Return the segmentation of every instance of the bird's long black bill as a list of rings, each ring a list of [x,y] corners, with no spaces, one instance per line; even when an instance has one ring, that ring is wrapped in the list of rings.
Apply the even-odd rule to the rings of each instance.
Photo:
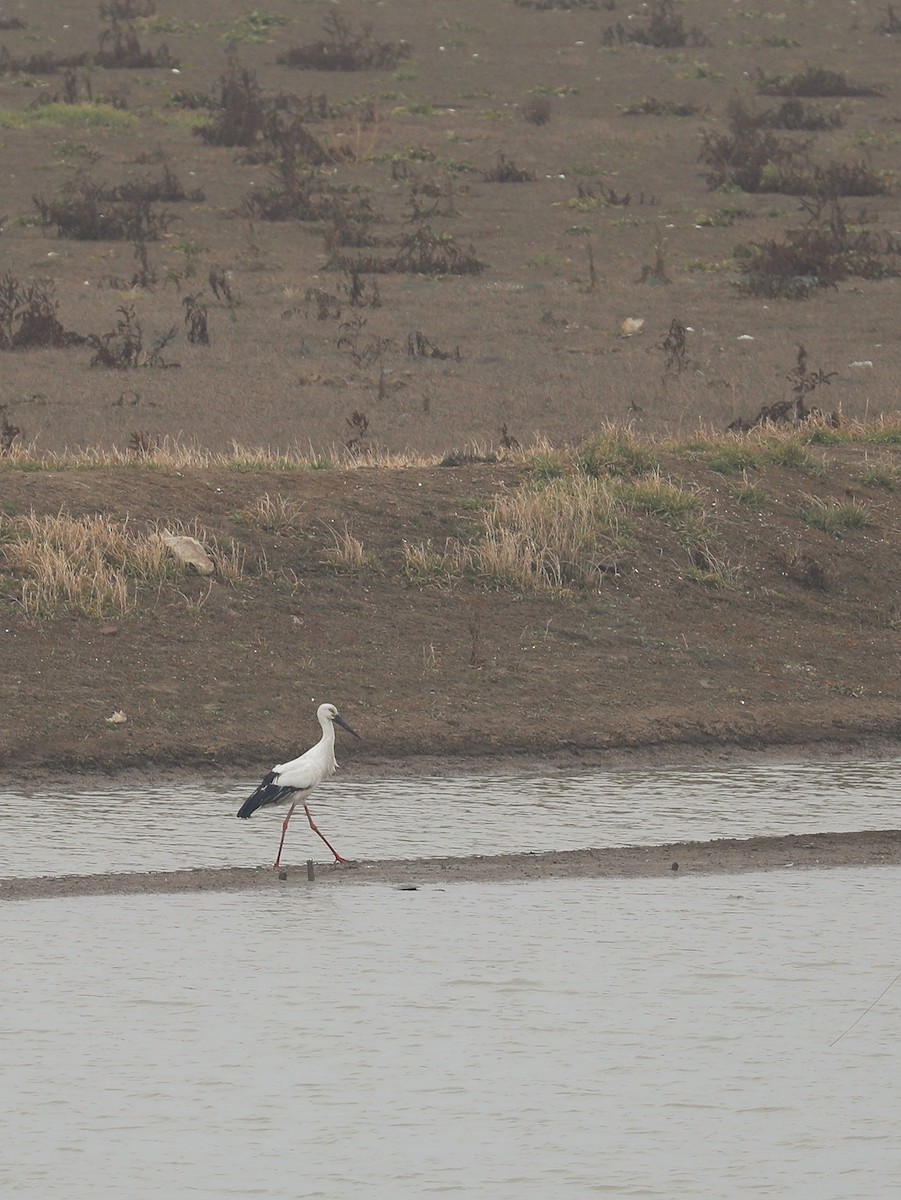
[[[360,736],[340,715],[336,714],[333,720],[343,728],[359,740]]]

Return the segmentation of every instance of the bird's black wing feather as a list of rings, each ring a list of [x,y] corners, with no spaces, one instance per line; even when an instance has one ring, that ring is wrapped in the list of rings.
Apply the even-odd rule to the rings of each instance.
[[[270,771],[263,779],[251,796],[244,802],[236,815],[240,818],[248,818],[261,807],[277,804],[285,801],[298,790],[294,788],[281,786],[276,782],[277,778],[276,772]]]

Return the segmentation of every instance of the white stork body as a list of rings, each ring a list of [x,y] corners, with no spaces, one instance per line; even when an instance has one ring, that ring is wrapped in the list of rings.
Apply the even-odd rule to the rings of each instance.
[[[260,808],[290,803],[290,808],[283,822],[281,838],[274,868],[278,867],[288,825],[297,803],[302,803],[311,828],[326,844],[338,862],[346,862],[314,824],[306,799],[318,784],[329,778],[337,768],[334,752],[335,733],[334,724],[339,724],[356,737],[360,736],[340,716],[334,705],[326,703],[319,706],[316,714],[322,729],[322,736],[316,744],[296,759],[277,765],[265,776],[256,789],[236,813],[239,818],[248,818]]]

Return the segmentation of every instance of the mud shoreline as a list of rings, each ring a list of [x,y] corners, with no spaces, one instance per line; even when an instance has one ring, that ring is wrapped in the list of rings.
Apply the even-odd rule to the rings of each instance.
[[[896,736],[860,732],[847,738],[826,737],[821,740],[781,740],[750,746],[735,742],[695,742],[670,740],[639,745],[583,746],[544,750],[514,746],[488,748],[468,755],[436,749],[430,752],[395,756],[359,751],[350,763],[343,754],[337,782],[344,778],[413,778],[508,774],[553,770],[580,771],[641,769],[707,765],[722,767],[738,765],[886,759],[901,757],[901,743]],[[253,780],[268,764],[259,759],[240,759],[233,762],[199,763],[188,760],[182,767],[167,763],[125,764],[113,756],[106,765],[94,761],[83,766],[48,764],[39,770],[11,762],[0,769],[0,787],[33,789],[39,773],[41,786],[87,790],[121,784],[125,786],[158,786],[168,783],[215,782]]]
[[[787,869],[863,866],[901,866],[901,829],[852,833],[803,834],[572,851],[402,860],[363,861],[346,865],[315,864],[311,881],[307,864],[289,865],[279,873],[267,867],[206,869],[25,878],[0,880],[0,899],[21,900],[95,896],[246,891],[367,884],[411,890],[470,882],[509,883],[555,879],[656,878],[683,879],[693,875],[730,874]]]

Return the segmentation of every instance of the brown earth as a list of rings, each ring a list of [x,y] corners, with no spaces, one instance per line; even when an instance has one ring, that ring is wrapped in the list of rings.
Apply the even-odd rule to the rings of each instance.
[[[743,300],[733,289],[735,242],[778,236],[801,221],[796,197],[710,193],[696,161],[701,131],[720,128],[733,89],[757,105],[751,74],[799,71],[812,62],[885,87],[883,96],[839,101],[845,124],[814,139],[815,161],[865,159],[881,170],[898,167],[897,40],[835,0],[778,14],[728,11],[713,1],[678,6],[714,43],[675,52],[601,44],[602,31],[627,10],[547,11],[458,0],[447,14],[417,0],[340,6],[352,22],[373,19],[377,38],[409,40],[413,59],[391,72],[299,72],[275,63],[277,52],[321,35],[322,8],[273,3],[285,24],[236,48],[266,93],[326,94],[330,105],[373,99],[379,120],[361,128],[350,111],[310,126],[322,141],[357,145],[356,161],[336,161],[329,176],[370,199],[381,253],[408,231],[413,187],[436,188],[453,214],[430,221],[489,265],[465,278],[380,275],[381,308],[352,308],[324,248],[322,223],[248,221],[242,198],[272,181],[268,166],[199,141],[175,92],[217,92],[227,34],[246,6],[187,2],[138,25],[148,46],[166,40],[181,70],[91,71],[91,91],[125,102],[127,129],[89,123],[90,113],[31,123],[0,119],[4,184],[0,271],[55,285],[64,326],[86,333],[113,329],[118,305],[132,302],[148,336],[182,324],[184,295],[204,291],[210,314],[210,347],[189,346],[181,332],[166,352],[180,369],[90,370],[87,348],[2,354],[4,418],[40,450],[83,444],[124,447],[136,432],[222,449],[231,443],[328,449],[348,439],[355,410],[369,417],[365,442],[432,452],[510,435],[571,444],[614,417],[651,436],[716,426],[785,397],[799,341],[815,367],[838,373],[814,398],[850,418],[876,417],[898,408],[897,280],[853,281],[803,302]],[[334,700],[364,737],[339,755],[351,768],[397,772],[443,755],[468,765],[541,758],[577,765],[632,751],[667,757],[782,745],[850,752],[898,745],[899,493],[862,487],[865,463],[897,463],[897,448],[860,445],[819,447],[820,473],[770,466],[752,475],[766,505],[739,504],[730,481],[687,452],[664,455],[665,471],[702,494],[734,586],[721,591],[698,582],[681,539],[654,517],[632,522],[627,552],[595,589],[562,599],[463,582],[447,588],[411,586],[401,573],[401,543],[472,536],[481,504],[523,482],[523,467],[508,463],[402,471],[0,470],[0,510],[194,521],[246,548],[251,574],[236,586],[187,576],[123,620],[24,619],[9,578],[0,592],[0,765],[7,772],[264,768],[310,743],[315,702]],[[134,288],[135,246],[65,240],[34,224],[34,196],[51,198],[81,170],[107,185],[158,173],[162,159],[206,199],[170,205],[178,220],[147,252],[155,284]],[[94,49],[100,24],[92,9],[60,21],[56,5],[35,0],[22,29],[0,35],[12,56]],[[862,498],[876,523],[838,538],[809,528],[801,516],[810,495],[837,501]],[[303,505],[301,528],[281,534],[252,529],[238,515],[266,492]],[[17,113],[61,91],[61,77],[0,72],[0,105]],[[326,554],[346,524],[380,568],[337,571]],[[689,328],[689,368],[665,380],[661,341],[675,316]],[[622,107],[650,95],[700,106],[697,118],[624,116]],[[901,223],[897,191],[867,203],[874,229],[887,234]],[[500,151],[537,177],[519,185],[484,181]],[[408,358],[407,339],[415,330],[460,359]],[[551,94],[551,121],[535,127],[522,114],[535,89]],[[213,298],[206,277],[217,266],[229,272],[235,307]],[[318,321],[310,286],[338,296],[342,313]],[[584,187],[631,195],[625,205],[584,203]],[[670,284],[646,276],[660,238]],[[638,337],[617,336],[627,316],[646,318]],[[360,317],[355,360],[341,325]],[[591,289],[585,240],[591,238],[599,281]],[[383,338],[380,363],[364,352]],[[741,208],[730,227],[716,213]]]
[[[438,9],[419,0],[343,0],[339,14],[382,41],[407,40],[412,56],[393,70],[303,71],[277,63],[279,53],[320,39],[333,6],[271,3],[261,15],[284,22],[253,31],[241,0],[186,0],[175,9],[162,1],[135,25],[143,50],[167,45],[179,68],[81,70],[75,93],[125,105],[124,110],[29,107],[65,94],[63,75],[0,71],[0,147],[3,155],[0,272],[55,285],[64,327],[85,334],[112,331],[123,303],[132,303],[147,343],[174,326],[177,336],[162,355],[179,369],[90,370],[90,347],[3,354],[3,404],[22,441],[50,449],[79,445],[126,445],[136,432],[226,449],[233,442],[325,450],[348,440],[354,411],[368,417],[367,441],[395,450],[411,447],[439,453],[471,440],[496,445],[504,427],[524,444],[537,435],[571,443],[612,418],[656,435],[725,424],[785,397],[799,342],[807,347],[812,368],[837,373],[815,401],[857,419],[898,408],[898,280],[851,279],[806,301],[748,299],[737,295],[735,245],[780,237],[806,220],[796,195],[709,191],[698,156],[702,134],[724,130],[727,104],[736,93],[755,111],[782,102],[757,93],[754,79],[818,67],[845,73],[851,85],[877,85],[882,95],[808,101],[842,117],[841,127],[813,134],[781,133],[816,164],[864,162],[877,172],[899,170],[898,35],[885,35],[885,6],[848,6],[844,0],[789,5],[785,13],[700,0],[675,5],[687,31],[696,27],[711,43],[674,49],[602,44],[608,26],[645,26],[652,6],[633,13],[621,1],[568,10],[460,0]],[[249,220],[244,202],[275,183],[273,165],[242,149],[207,145],[192,132],[211,112],[182,105],[218,97],[228,39],[265,96],[325,97],[327,117],[308,120],[308,131],[337,154],[320,176],[372,206],[371,255],[389,257],[405,234],[426,224],[487,264],[481,274],[438,278],[398,273],[363,278],[381,289],[381,307],[353,307],[325,244],[328,221]],[[139,267],[133,242],[67,240],[38,225],[34,198],[53,202],[82,173],[106,187],[159,178],[166,163],[193,199],[155,205],[172,217],[168,231],[146,243],[148,286],[131,285]],[[25,28],[0,31],[0,42],[14,60],[95,52],[103,25],[95,5],[71,6],[64,23],[51,0],[33,0],[21,13]],[[846,199],[847,218],[897,241],[901,212],[896,186],[887,195]],[[665,381],[662,341],[674,317],[687,327],[689,367]],[[200,292],[209,309],[210,346],[187,344],[182,301]],[[646,97],[698,107],[691,117],[625,115]],[[486,182],[500,155],[536,178],[523,184]],[[417,332],[454,359],[408,356],[408,338]],[[234,306],[212,295],[210,268],[228,271]],[[523,114],[536,97],[550,100],[550,120],[535,126]],[[618,336],[624,318],[645,319],[638,337]],[[322,321],[311,287],[336,298]],[[653,269],[659,242],[668,281]],[[598,279],[590,285],[589,239]],[[414,220],[414,206],[439,211]],[[367,103],[377,118],[360,123]]]
[[[113,621],[68,614],[36,621],[22,614],[16,578],[8,575],[0,604],[3,668],[0,678],[0,765],[24,776],[50,768],[84,770],[267,767],[304,749],[315,733],[314,705],[334,701],[363,737],[343,740],[340,758],[349,767],[403,771],[427,756],[450,756],[470,764],[550,755],[576,765],[635,748],[666,755],[683,746],[715,754],[727,746],[840,744],[850,751],[899,737],[898,600],[901,595],[901,493],[859,488],[857,476],[873,447],[843,444],[817,449],[815,473],[771,465],[753,473],[765,507],[740,502],[730,481],[688,452],[661,455],[665,474],[704,499],[714,545],[733,584],[720,588],[700,580],[678,530],[653,517],[624,517],[619,558],[594,586],[560,596],[499,587],[473,576],[443,586],[416,586],[403,572],[402,543],[476,537],[480,503],[524,485],[525,467],[501,463],[430,469],[269,472],[120,469],[0,472],[3,501],[10,511],[101,513],[141,526],[158,519],[198,520],[222,542],[232,539],[248,553],[245,575],[234,584],[186,573],[173,584],[142,594],[135,613]],[[850,490],[863,493],[874,524],[836,536],[811,528],[802,517],[811,495],[837,502]],[[300,523],[282,533],[247,526],[241,514],[255,498],[273,493],[299,506]],[[328,554],[346,525],[371,557],[359,570],[334,566]],[[118,709],[128,722],[107,723]]]

